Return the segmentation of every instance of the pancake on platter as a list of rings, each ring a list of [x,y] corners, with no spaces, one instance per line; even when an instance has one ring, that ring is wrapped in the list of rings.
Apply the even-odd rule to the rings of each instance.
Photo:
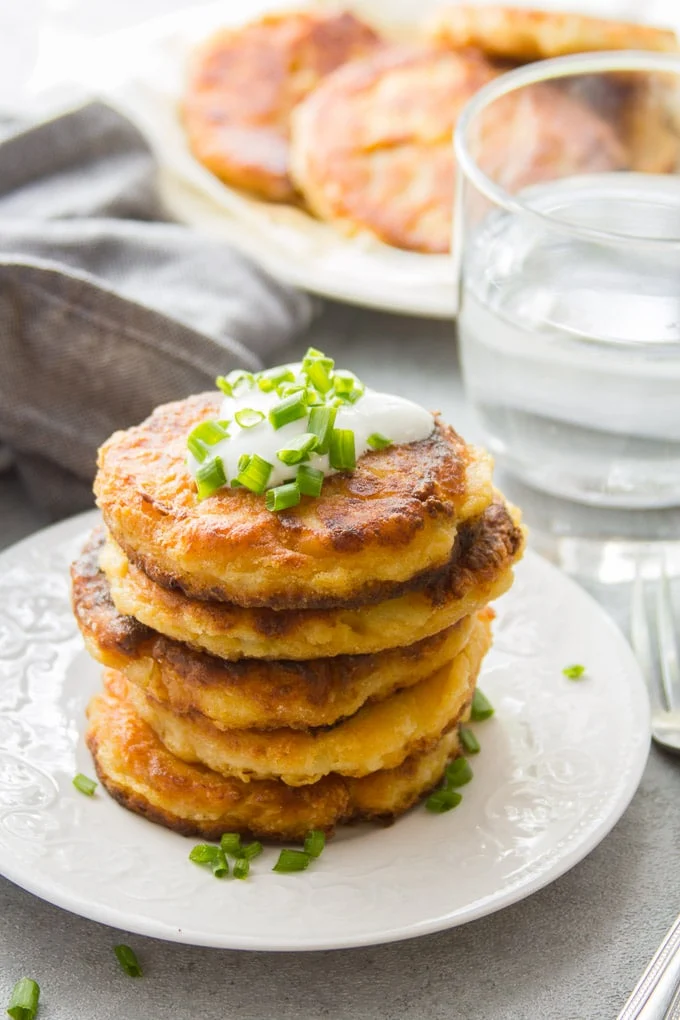
[[[506,592],[513,581],[513,566],[521,557],[525,540],[518,511],[497,500],[479,516],[460,528],[454,558],[447,569],[426,588],[356,608],[323,610],[292,610],[246,609],[221,602],[196,601],[156,584],[128,560],[112,538],[105,543],[99,562],[108,582],[111,599],[121,616],[132,617],[163,635],[226,659],[250,658],[302,660],[341,655],[367,654],[418,642],[456,624]]]
[[[190,147],[197,160],[224,182],[269,200],[291,202],[298,197],[288,172],[289,122],[292,109],[329,73],[349,60],[365,55],[381,43],[375,32],[350,12],[328,13],[311,10],[270,14],[242,27],[220,31],[194,54],[182,112]]]
[[[207,419],[220,419],[221,395],[209,393],[162,406],[140,425],[113,435],[101,448],[94,490],[106,524],[131,561],[160,584],[200,600],[219,600],[243,606],[265,606],[275,609],[332,608],[393,597],[410,587],[426,586],[428,573],[444,566],[451,556],[459,523],[482,512],[492,502],[491,459],[487,454],[465,444],[452,428],[433,418],[431,434],[418,442],[391,446],[360,457],[352,473],[342,472],[328,477],[318,498],[303,500],[293,511],[269,512],[261,495],[242,488],[224,488],[202,501],[186,465],[187,433]]]
[[[453,171],[452,134],[456,119],[468,99],[498,73],[484,58],[472,53],[456,54],[423,47],[392,46],[333,74],[294,112],[291,147],[291,169],[310,209],[348,235],[367,233],[390,245],[421,252],[440,253],[449,251]]]
[[[221,730],[205,717],[195,712],[180,716],[146,692],[131,684],[127,695],[135,710],[151,727],[168,750],[184,761],[201,763],[222,774],[242,778],[281,778],[286,784],[295,786],[314,783],[329,773],[360,777],[379,770],[399,766],[408,755],[433,744],[456,723],[472,697],[478,671],[491,642],[490,620],[478,617],[469,640],[453,661],[414,686],[398,691],[380,702],[365,705],[349,718],[331,727],[306,731],[286,729],[268,730]]]
[[[276,780],[253,780],[249,782],[217,774],[200,765],[182,762],[168,751],[145,722],[134,711],[127,697],[129,685],[121,674],[109,669],[105,675],[104,692],[93,697],[88,709],[87,743],[95,762],[97,774],[108,792],[127,808],[174,831],[217,841],[226,830],[274,840],[303,840],[309,829],[322,829],[329,833],[337,823],[365,819],[390,821],[408,809],[439,782],[448,762],[459,753],[458,733],[455,727],[428,750],[410,756],[397,768],[356,779],[328,775],[317,783],[294,788]]]
[[[526,63],[565,55],[597,51],[629,50],[674,51],[679,46],[674,31],[646,25],[592,17],[576,13],[539,10],[498,5],[461,5],[439,8],[425,26],[425,36],[432,42],[454,49],[470,47],[478,49],[489,57],[520,63]]]
[[[223,729],[255,728],[260,730],[287,727],[300,730],[331,725],[351,715],[368,702],[378,701],[433,674],[457,655],[471,635],[474,619],[468,616],[455,625],[409,646],[366,655],[342,655],[300,662],[281,660],[242,659],[232,663],[194,650],[118,614],[109,597],[107,579],[96,567],[97,538],[72,567],[74,612],[90,654],[104,665],[122,670],[135,685],[145,690],[157,701],[177,714],[199,713]]]
[[[392,245],[423,252],[447,252],[450,247],[455,171],[452,132],[465,101],[499,73],[475,51],[399,48],[383,50],[332,74],[296,110],[293,121],[292,170],[312,210],[350,235],[364,231]],[[588,106],[547,84],[503,97],[486,111],[481,125],[478,158],[483,169],[510,192],[555,176],[620,168],[626,161],[625,153],[613,129]]]

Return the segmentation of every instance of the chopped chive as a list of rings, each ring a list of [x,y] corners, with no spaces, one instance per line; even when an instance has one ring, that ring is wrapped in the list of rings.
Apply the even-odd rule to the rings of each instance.
[[[239,461],[239,471],[237,478],[240,483],[254,493],[261,494],[265,489],[273,467],[271,463],[262,458],[257,454],[252,454],[241,469],[241,461]]]
[[[307,413],[307,407],[304,395],[301,393],[295,393],[276,404],[269,412],[269,420],[275,430],[279,429],[285,425],[304,417]]]
[[[324,352],[310,346],[307,350],[304,356],[303,361],[303,366],[305,361],[309,361],[313,360],[326,358]]]
[[[461,756],[448,764],[445,771],[444,784],[444,788],[451,789],[465,785],[473,779],[473,773],[469,763],[465,757]]]
[[[277,452],[277,458],[283,463],[287,465],[294,465],[302,462],[307,459],[310,453],[315,449],[318,444],[318,438],[316,434],[307,431],[288,441],[287,445]]]
[[[307,389],[302,383],[294,382],[284,382],[277,386],[276,389],[277,394],[281,399],[298,393],[304,393],[306,398]]]
[[[309,854],[303,851],[291,849],[282,849],[278,859],[272,870],[279,873],[287,873],[298,872],[306,869],[309,865],[311,858]]]
[[[355,439],[353,430],[348,429],[333,429],[330,439],[329,454],[330,466],[338,470],[353,470],[356,466]]]
[[[195,479],[197,486],[197,491],[198,499],[202,500],[212,495],[227,483],[227,479],[222,460],[219,456],[215,456],[209,461],[200,465],[196,472]]]
[[[209,448],[228,437],[228,422],[218,422],[211,420],[207,420],[194,427],[187,437],[187,446],[189,450],[199,463],[203,463],[209,452]]]
[[[441,788],[433,792],[425,801],[425,805],[428,810],[434,813],[443,813],[452,809],[459,805],[462,800],[462,795],[453,789]]]
[[[221,848],[210,844],[196,844],[190,852],[189,859],[193,862],[199,864],[212,864]]]
[[[254,385],[255,377],[253,373],[245,370],[233,370],[226,376],[218,376],[215,381],[218,388],[227,396],[234,396],[236,391],[240,389],[250,388]]]
[[[238,856],[246,859],[250,861],[259,856],[263,851],[262,843],[258,841],[254,841],[248,844],[247,844],[242,847]]]
[[[238,472],[244,471],[250,461],[250,455],[245,453],[239,457],[237,468]]]
[[[365,391],[365,387],[363,383],[357,381],[357,385],[346,395],[345,399],[354,404],[364,395]]]
[[[250,870],[250,859],[246,857],[238,857],[233,864],[232,873],[234,878],[243,880],[247,878]]]
[[[380,433],[373,433],[367,437],[367,443],[372,450],[379,451],[392,445],[393,441]]]
[[[358,381],[352,372],[338,370],[333,373],[333,387],[336,395],[341,396],[349,393],[356,385]]]
[[[265,416],[262,411],[250,408],[245,408],[235,412],[234,417],[238,425],[242,428],[251,428],[263,421]]]
[[[221,837],[220,842],[220,846],[223,852],[232,856],[238,856],[241,850],[241,838],[239,833],[224,833]]]
[[[471,706],[471,711],[470,718],[474,721],[482,721],[491,717],[494,713],[494,708],[480,689],[476,688],[473,695]]]
[[[311,858],[316,858],[320,856],[325,847],[325,835],[323,831],[319,830],[310,830],[305,837],[304,846],[304,852],[308,854]]]
[[[577,680],[583,677],[586,670],[586,666],[579,664],[575,664],[563,668],[562,672],[564,676],[572,680]]]
[[[229,872],[229,866],[225,854],[221,848],[222,847],[216,847],[216,854],[210,864],[214,877],[221,878],[228,876]]]
[[[40,992],[39,985],[34,980],[25,977],[16,982],[12,991],[7,1011],[12,1020],[34,1020],[37,1012]]]
[[[265,497],[265,503],[266,509],[272,512],[277,512],[291,508],[299,504],[300,500],[300,490],[296,480],[267,490]]]
[[[321,470],[302,464],[298,469],[296,477],[296,481],[301,494],[316,497],[320,495],[324,479],[324,474]]]
[[[337,412],[336,408],[326,406],[315,406],[311,408],[307,428],[309,433],[315,434],[318,438],[318,442],[315,453],[324,454],[328,452],[332,433]]]
[[[114,947],[114,952],[123,970],[131,977],[138,977],[142,976],[142,969],[133,950],[127,945],[121,944]]]
[[[72,779],[73,786],[82,793],[91,797],[94,793],[98,785],[98,783],[80,772]]]
[[[460,739],[464,749],[469,754],[475,754],[480,752],[480,745],[473,731],[467,727],[461,726],[459,731]]]
[[[303,360],[303,368],[311,384],[322,394],[328,392],[333,386],[331,375],[334,363],[332,359],[326,358],[316,358]]]
[[[324,397],[313,386],[309,385],[305,389],[306,397],[306,401],[309,408],[324,404]]]
[[[257,377],[257,384],[261,391],[266,392],[271,392],[284,382],[294,382],[295,377],[291,369],[286,366],[282,366],[263,371]]]

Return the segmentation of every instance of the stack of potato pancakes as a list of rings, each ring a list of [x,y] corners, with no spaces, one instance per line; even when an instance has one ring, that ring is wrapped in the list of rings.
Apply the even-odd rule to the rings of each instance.
[[[74,610],[90,653],[106,666],[103,691],[90,702],[87,740],[103,785],[126,807],[179,832],[214,838],[228,830],[288,841],[353,819],[391,820],[439,783],[448,761],[459,753],[458,729],[467,716],[480,666],[491,641],[489,602],[507,590],[524,542],[518,515],[492,487],[490,457],[466,443],[435,415],[429,438],[359,456],[355,469],[326,476],[320,495],[277,514],[266,509],[264,497],[245,488],[223,488],[200,501],[186,461],[186,437],[199,422],[220,417],[221,394],[215,391],[160,407],[141,425],[113,435],[101,448],[95,490],[106,526],[95,530],[72,570]]]

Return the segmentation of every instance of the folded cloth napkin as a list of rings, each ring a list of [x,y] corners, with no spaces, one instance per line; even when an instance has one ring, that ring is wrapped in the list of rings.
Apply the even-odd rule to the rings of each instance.
[[[96,102],[36,126],[8,133],[0,142],[0,442],[8,445],[33,498],[55,518],[92,505],[91,487],[98,445],[113,431],[142,420],[157,404],[214,386],[214,376],[236,367],[255,369],[276,360],[277,351],[308,325],[313,310],[310,298],[268,277],[226,244],[166,219],[156,190],[154,158],[136,127],[108,106]]]

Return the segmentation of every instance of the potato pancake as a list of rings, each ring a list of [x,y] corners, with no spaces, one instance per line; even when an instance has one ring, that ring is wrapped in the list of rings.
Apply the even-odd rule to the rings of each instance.
[[[100,781],[112,796],[130,810],[179,833],[217,840],[228,830],[261,838],[302,842],[309,829],[318,828],[330,833],[337,823],[353,820],[376,819],[386,823],[405,811],[440,781],[448,761],[460,753],[456,727],[428,750],[409,756],[399,767],[357,779],[331,775],[314,784],[294,788],[276,780],[253,780],[249,782],[217,774],[199,764],[188,764],[175,757],[161,743],[151,728],[136,714],[127,698],[128,684],[122,674],[106,670],[103,693],[95,695],[88,708],[89,723],[86,738]]]
[[[310,10],[269,14],[245,26],[221,31],[208,40],[193,56],[182,114],[190,147],[197,160],[224,182],[268,200],[294,202],[299,197],[288,173],[289,123],[292,110],[326,75],[347,61],[363,56],[381,44],[377,34],[350,12],[328,13]]]
[[[468,445],[448,426],[433,417],[433,433],[422,441],[392,446],[360,457],[353,472],[328,476],[318,498],[304,497],[297,507],[275,514],[267,510],[262,497],[242,488],[226,488],[199,502],[194,482],[186,466],[186,437],[191,428],[208,418],[220,417],[220,393],[208,393],[159,407],[143,424],[114,434],[101,448],[94,489],[107,526],[130,560],[160,585],[199,600],[225,601],[240,606],[264,606],[274,609],[303,609],[355,605],[393,597],[410,587],[426,585],[428,572],[444,567],[451,557],[458,524],[485,511],[493,499],[490,456]]]
[[[482,514],[460,527],[451,563],[423,589],[356,608],[323,610],[292,610],[246,609],[221,602],[196,601],[156,584],[126,558],[119,546],[109,537],[99,561],[109,583],[111,599],[121,616],[130,617],[167,636],[225,659],[251,658],[300,660],[341,655],[367,654],[415,643],[458,623],[504,593],[513,581],[512,567],[521,557],[525,539],[518,511],[497,500]]]
[[[331,727],[305,731],[287,729],[267,730],[222,730],[196,711],[181,716],[133,684],[129,684],[128,697],[135,710],[151,727],[168,750],[184,761],[203,764],[215,771],[243,779],[282,779],[287,785],[298,786],[314,783],[329,773],[360,777],[379,770],[398,766],[411,754],[432,745],[455,724],[472,696],[479,668],[491,642],[490,620],[478,617],[469,640],[453,661],[416,685],[399,691],[377,703],[365,705],[349,718]]]

